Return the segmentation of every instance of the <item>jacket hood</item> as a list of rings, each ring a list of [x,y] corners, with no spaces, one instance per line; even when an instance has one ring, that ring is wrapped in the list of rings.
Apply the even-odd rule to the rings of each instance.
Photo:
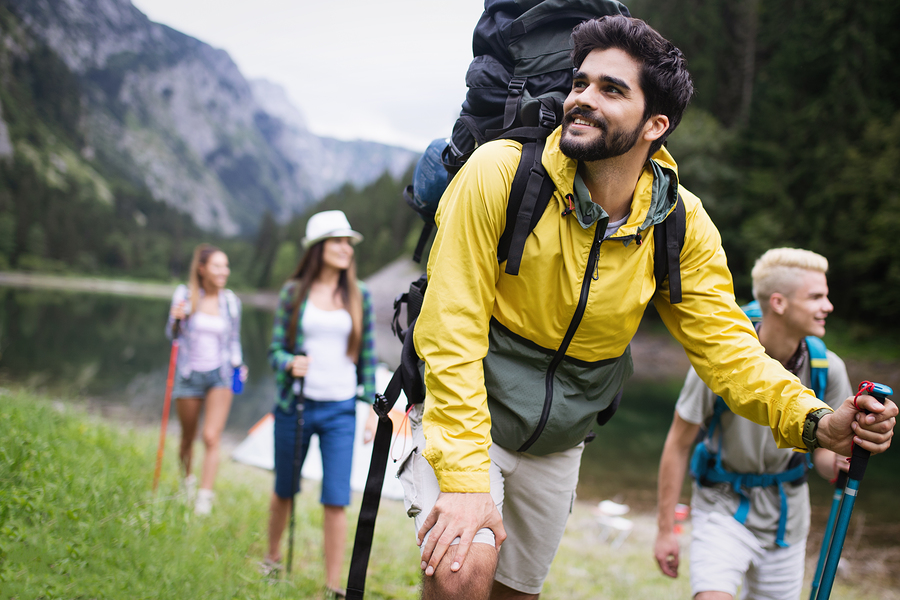
[[[626,223],[618,231],[616,238],[626,238],[631,239],[634,235],[662,222],[674,208],[677,198],[678,183],[677,164],[664,146],[646,163],[634,191],[631,214]],[[578,161],[568,157],[560,150],[561,127],[557,127],[547,139],[542,159],[545,168],[555,184],[562,198],[573,193]]]

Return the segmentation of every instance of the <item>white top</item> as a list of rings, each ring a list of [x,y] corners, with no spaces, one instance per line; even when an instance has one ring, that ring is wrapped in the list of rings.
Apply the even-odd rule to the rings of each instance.
[[[190,345],[189,362],[191,371],[205,372],[218,369],[222,366],[222,351],[220,346],[222,334],[226,331],[227,325],[224,318],[219,315],[213,315],[199,311],[191,316],[192,322],[190,332]]]
[[[319,401],[341,401],[355,398],[357,394],[357,372],[356,365],[347,354],[347,345],[352,329],[352,318],[348,311],[343,309],[328,311],[320,309],[314,305],[312,301],[307,301],[302,317],[303,348],[310,360],[310,365],[305,379],[303,391],[306,398]]]

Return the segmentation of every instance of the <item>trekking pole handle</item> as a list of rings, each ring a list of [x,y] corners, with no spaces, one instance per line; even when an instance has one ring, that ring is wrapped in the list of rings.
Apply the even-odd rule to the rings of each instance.
[[[841,490],[845,488],[848,476],[846,471],[839,471],[835,480],[835,488]]]
[[[297,378],[292,375],[291,376],[293,380],[292,385],[292,389],[295,399],[299,399],[302,395],[304,378],[302,377]],[[306,356],[305,352],[299,352],[294,356]]]
[[[852,455],[849,472],[849,478],[858,481],[863,479],[870,455],[869,451],[862,448],[858,445],[853,445]],[[883,404],[888,397],[893,394],[893,390],[888,386],[878,383],[862,382],[860,385],[860,392],[863,392],[875,398]]]

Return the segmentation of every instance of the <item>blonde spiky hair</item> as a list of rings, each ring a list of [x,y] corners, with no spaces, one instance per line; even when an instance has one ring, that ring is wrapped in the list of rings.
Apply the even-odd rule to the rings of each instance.
[[[814,252],[802,249],[792,248],[778,248],[768,250],[756,261],[751,273],[753,284],[753,295],[764,310],[768,308],[769,299],[775,292],[788,296],[796,290],[802,271],[810,271],[826,273],[828,269],[828,262],[825,257]]]

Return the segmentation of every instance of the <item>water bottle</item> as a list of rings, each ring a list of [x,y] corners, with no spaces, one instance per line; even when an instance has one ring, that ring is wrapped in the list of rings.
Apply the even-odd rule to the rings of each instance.
[[[238,394],[242,393],[243,387],[243,382],[241,378],[241,367],[235,367],[233,371],[232,389],[234,394]]]

